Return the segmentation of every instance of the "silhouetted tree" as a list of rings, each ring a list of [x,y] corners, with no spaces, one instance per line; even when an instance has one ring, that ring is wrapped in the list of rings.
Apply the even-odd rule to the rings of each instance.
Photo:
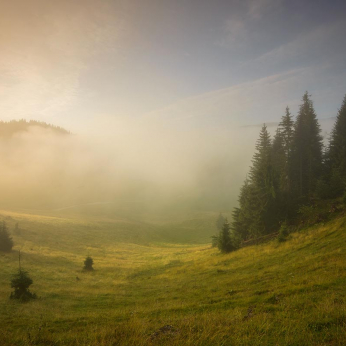
[[[252,237],[257,237],[271,232],[273,228],[273,208],[275,205],[275,199],[276,193],[275,189],[272,159],[272,143],[266,125],[264,124],[261,130],[259,138],[256,145],[256,151],[253,157],[249,175],[249,183],[248,192],[250,200],[250,205],[247,213],[252,220],[249,229],[249,231]]]
[[[341,107],[338,113],[337,118],[330,137],[329,146],[326,152],[325,159],[325,173],[323,178],[319,183],[319,194],[326,198],[335,198],[343,195],[346,187],[346,96],[345,96]]]
[[[289,196],[291,191],[291,187],[289,170],[289,166],[291,161],[292,151],[292,147],[294,132],[294,122],[291,115],[288,107],[286,107],[286,111],[285,115],[281,119],[281,120],[278,126],[278,131],[280,135],[280,146],[282,151],[281,155],[285,158],[282,158],[280,170],[280,190],[287,196]]]
[[[252,231],[251,233],[252,226],[255,221],[254,215],[251,211],[255,208],[255,195],[253,187],[249,181],[247,177],[240,191],[239,200],[239,208],[234,208],[232,215],[232,222],[231,227],[235,235],[243,240],[246,240],[252,237]]]
[[[230,226],[226,218],[225,221],[221,231],[220,232],[218,246],[219,250],[224,253],[227,253],[232,251],[236,249],[232,243],[232,241],[230,231]]]
[[[307,201],[314,195],[318,179],[320,178],[322,171],[322,138],[320,134],[321,130],[317,120],[312,101],[310,100],[307,91],[303,97],[303,102],[301,106],[295,123],[294,134],[292,144],[292,157],[290,167],[290,177],[294,190],[295,197],[300,199],[302,201],[306,200]]]
[[[13,241],[8,232],[8,229],[5,221],[3,221],[1,225],[0,223],[0,251],[9,252],[12,250],[13,245]]]
[[[84,266],[83,269],[87,271],[91,271],[94,270],[93,266],[94,262],[92,258],[89,256],[87,256],[84,262]]]

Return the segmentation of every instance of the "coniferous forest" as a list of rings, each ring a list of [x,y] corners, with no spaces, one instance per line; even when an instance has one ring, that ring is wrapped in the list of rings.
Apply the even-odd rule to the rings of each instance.
[[[249,172],[241,188],[239,196],[239,206],[233,210],[233,219],[231,225],[232,232],[230,236],[234,246],[228,248],[233,249],[243,242],[277,232],[285,233],[288,227],[296,225],[298,216],[303,213],[312,213],[317,203],[322,200],[341,197],[345,195],[346,169],[346,96],[344,99],[338,114],[327,145],[324,145],[320,127],[310,96],[307,91],[304,95],[295,122],[288,107],[279,124],[275,134],[272,138],[265,124],[261,129]]]

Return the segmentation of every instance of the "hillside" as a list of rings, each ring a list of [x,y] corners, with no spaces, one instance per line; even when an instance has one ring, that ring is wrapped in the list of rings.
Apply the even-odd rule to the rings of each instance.
[[[23,119],[21,120],[14,120],[6,122],[4,121],[0,121],[0,138],[2,137],[7,138],[12,136],[16,134],[26,132],[30,130],[30,128],[37,127],[42,129],[49,130],[55,133],[65,135],[70,133],[62,127],[56,126],[42,122],[33,120],[27,121]]]
[[[169,244],[156,227],[123,220],[83,221],[79,219],[19,214],[2,211],[2,215],[12,231],[15,223],[19,222],[19,233],[12,236],[16,245],[13,253],[0,255],[0,263],[3,273],[0,278],[0,318],[2,345],[239,345],[343,345],[346,338],[345,286],[346,282],[346,216],[340,214],[334,220],[293,233],[288,241],[281,243],[274,242],[244,248],[224,256],[208,245]],[[22,251],[22,266],[28,270],[34,281],[32,291],[38,293],[39,299],[26,304],[9,301],[11,275],[17,270],[18,249]],[[86,255],[93,256],[95,272],[84,274],[81,270]]]

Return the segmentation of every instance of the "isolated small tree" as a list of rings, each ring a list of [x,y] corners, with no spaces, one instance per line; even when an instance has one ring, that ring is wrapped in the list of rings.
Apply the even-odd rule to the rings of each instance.
[[[286,221],[284,222],[283,222],[279,230],[278,238],[278,242],[284,242],[286,241],[289,234],[289,231],[288,226]]]
[[[230,226],[226,218],[222,228],[222,229],[220,232],[218,246],[219,250],[224,253],[228,253],[234,250],[236,250],[235,249],[232,242],[230,231]]]
[[[90,271],[94,270],[93,265],[94,261],[93,260],[90,256],[87,256],[84,262],[84,267],[82,268],[86,271]]]
[[[11,237],[9,235],[7,226],[5,221],[3,221],[1,225],[0,223],[0,251],[9,252],[12,250],[13,245],[13,241]]]
[[[24,302],[33,299],[37,298],[36,294],[30,292],[29,287],[32,285],[33,281],[28,274],[28,273],[20,268],[17,274],[13,275],[13,277],[11,281],[11,288],[14,288],[14,292],[12,292],[10,298],[13,299],[18,299]]]

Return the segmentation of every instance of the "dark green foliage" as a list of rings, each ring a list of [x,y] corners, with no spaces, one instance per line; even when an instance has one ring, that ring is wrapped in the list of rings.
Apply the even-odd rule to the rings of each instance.
[[[318,197],[322,199],[329,199],[336,198],[342,196],[345,189],[345,179],[343,179],[342,175],[339,169],[335,168],[328,172],[330,173],[324,175],[317,183],[316,192]]]
[[[219,236],[218,235],[214,235],[210,238],[212,238],[212,247],[217,247],[218,245],[219,240]]]
[[[272,152],[272,160],[274,175],[274,182],[276,190],[276,200],[277,210],[281,213],[280,218],[284,218],[288,216],[291,205],[291,191],[290,166],[292,155],[292,144],[294,132],[294,123],[290,114],[288,106],[286,108],[286,112],[278,126],[277,132],[274,138]]]
[[[273,141],[272,150],[272,163],[274,174],[274,178],[276,186],[282,191],[287,190],[287,160],[284,145],[284,139],[282,134],[278,129]]]
[[[345,96],[341,107],[338,113],[336,121],[330,138],[329,157],[330,165],[334,168],[338,168],[342,176],[346,178],[346,96]]]
[[[239,207],[234,209],[232,224],[233,235],[248,243],[255,239],[279,231],[279,241],[284,241],[288,234],[288,225],[311,224],[322,222],[328,219],[328,212],[323,212],[317,207],[319,198],[326,198],[331,199],[340,197],[346,194],[346,95],[340,110],[333,130],[328,149],[323,156],[322,152],[323,146],[321,132],[312,103],[307,92],[304,95],[295,124],[293,121],[288,108],[282,118],[272,142],[265,126],[262,128],[253,158],[248,180],[246,179],[240,191],[239,202]]]
[[[90,271],[94,270],[93,266],[94,262],[92,258],[89,256],[87,256],[84,262],[84,267],[82,268],[86,271]]]
[[[234,208],[232,216],[232,222],[231,227],[235,234],[242,239],[246,240],[250,238],[250,227],[252,220],[251,210],[252,208],[251,187],[247,178],[240,190],[239,203],[239,208]]]
[[[263,125],[256,147],[256,151],[253,157],[252,166],[250,169],[249,179],[246,179],[244,184],[241,189],[239,200],[239,208],[234,210],[233,215],[232,227],[234,234],[244,240],[258,237],[272,232],[278,222],[277,217],[275,201],[277,192],[276,190],[273,167],[272,146],[270,136],[265,125]]]
[[[320,222],[323,221],[323,217],[320,210],[313,205],[304,205],[299,208],[298,213],[299,214],[302,221],[305,225],[312,225]]]
[[[292,144],[294,133],[294,122],[290,113],[289,108],[290,107],[286,107],[286,112],[278,126],[278,130],[280,133],[283,139],[283,146],[286,159],[286,164],[288,164],[291,154],[292,148]]]
[[[10,298],[13,299],[17,299],[24,302],[33,299],[37,298],[36,294],[31,293],[29,289],[30,286],[32,285],[33,281],[29,276],[27,272],[21,269],[19,269],[17,274],[13,275],[13,277],[11,281],[11,288],[14,288],[14,292],[12,292]]]
[[[326,184],[331,185],[333,190],[326,198],[342,196],[346,188],[346,96],[345,96],[341,107],[338,113],[336,121],[331,134],[328,150],[326,151],[325,160],[325,171],[324,180]]]
[[[256,145],[256,151],[253,157],[252,162],[252,166],[250,169],[250,182],[256,186],[261,188],[262,187],[270,188],[271,186],[271,140],[265,124],[264,124],[261,130],[259,138]]]
[[[228,253],[235,250],[235,248],[232,242],[230,231],[230,226],[227,220],[228,219],[226,219],[223,226],[221,231],[220,232],[218,242],[218,247],[220,251],[224,253]]]
[[[7,226],[5,221],[3,221],[1,225],[0,223],[0,251],[6,252],[10,252],[12,249],[13,245],[13,241],[11,237],[9,235]]]
[[[322,173],[322,138],[320,134],[321,130],[316,117],[312,102],[309,98],[307,91],[303,97],[303,103],[301,106],[296,120],[292,145],[292,156],[290,164],[290,177],[295,198],[304,201],[308,201],[314,195],[318,179],[319,179]]]
[[[280,242],[282,242],[286,241],[289,234],[289,231],[288,226],[286,222],[283,222],[281,226],[279,231],[278,240]]]

